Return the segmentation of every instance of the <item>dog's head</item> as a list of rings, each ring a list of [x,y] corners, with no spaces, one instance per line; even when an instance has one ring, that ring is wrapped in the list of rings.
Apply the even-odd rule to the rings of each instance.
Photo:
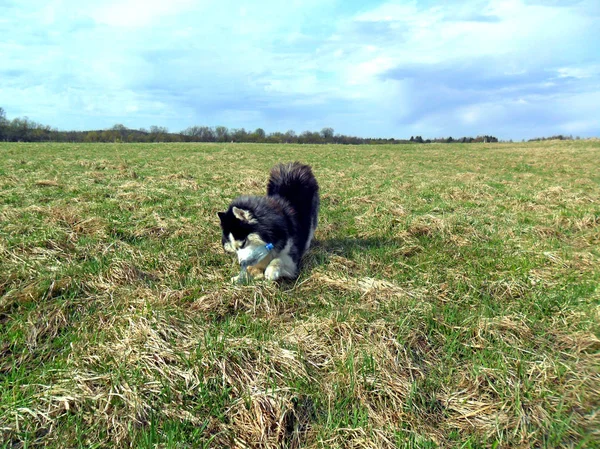
[[[226,212],[218,212],[222,231],[222,244],[225,251],[232,254],[236,254],[240,262],[244,260],[255,248],[266,244],[260,236],[258,231],[260,223],[251,210],[235,206],[230,206]]]

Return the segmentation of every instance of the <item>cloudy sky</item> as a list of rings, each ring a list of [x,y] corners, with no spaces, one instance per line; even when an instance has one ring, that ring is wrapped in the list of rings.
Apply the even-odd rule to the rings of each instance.
[[[252,1],[144,0],[44,0],[0,0],[0,104],[11,118],[24,116],[60,129],[101,129],[120,123],[132,128],[160,125],[177,132],[191,125],[263,128],[267,131],[319,130],[327,125],[344,134],[385,137],[431,137],[491,134],[507,140],[563,133],[584,136],[600,135],[600,0],[367,1],[351,0],[256,0]]]

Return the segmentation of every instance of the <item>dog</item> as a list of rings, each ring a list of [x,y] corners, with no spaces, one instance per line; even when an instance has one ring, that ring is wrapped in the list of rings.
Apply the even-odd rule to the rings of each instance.
[[[218,212],[222,233],[222,244],[225,251],[236,255],[241,264],[256,248],[271,243],[273,248],[266,257],[254,266],[249,268],[249,272],[256,277],[264,276],[267,280],[275,281],[281,278],[293,279],[297,277],[301,258],[309,248],[317,226],[320,201],[318,184],[310,166],[298,162],[279,164],[272,168],[267,186],[267,195],[263,197],[259,196],[241,196],[232,201],[226,212]],[[231,280],[237,281],[237,276]]]

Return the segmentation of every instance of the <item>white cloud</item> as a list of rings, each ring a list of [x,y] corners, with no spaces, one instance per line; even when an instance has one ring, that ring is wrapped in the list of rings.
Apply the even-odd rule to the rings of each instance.
[[[520,137],[537,118],[541,130],[580,126],[586,132],[600,132],[590,124],[589,116],[600,116],[599,104],[591,101],[598,89],[600,61],[595,45],[600,38],[593,0],[586,0],[571,6],[513,0],[481,0],[424,6],[422,2],[387,2],[371,7],[359,5],[359,12],[349,11],[350,4],[335,0],[285,3],[271,0],[252,3],[179,0],[169,2],[130,0],[96,2],[93,7],[70,0],[57,0],[0,10],[0,36],[0,52],[5,60],[0,70],[0,98],[9,115],[29,115],[33,119],[64,128],[76,126],[95,127],[114,120],[130,126],[166,125],[175,130],[193,124],[220,124],[271,129],[282,126],[303,130],[313,126],[333,126],[337,131],[367,135],[455,135],[500,130],[508,137]]]
[[[374,94],[387,78],[386,74],[394,67],[417,67],[412,76],[404,79],[404,87],[388,91],[386,97],[373,95],[373,105],[379,105],[393,97],[396,104],[402,105],[392,117],[388,117],[389,127],[407,128],[411,122],[432,130],[436,129],[448,135],[459,130],[472,133],[478,131],[478,126],[494,127],[484,118],[492,116],[498,120],[498,128],[508,129],[503,123],[511,123],[511,111],[517,109],[519,105],[530,104],[532,112],[537,104],[552,108],[553,103],[568,101],[577,90],[597,89],[597,85],[566,85],[550,81],[558,77],[587,78],[598,74],[579,64],[578,59],[599,59],[593,46],[580,40],[584,32],[600,37],[593,20],[582,9],[530,4],[517,0],[463,3],[458,12],[454,5],[424,8],[416,2],[405,4],[387,3],[343,22],[332,40],[324,45],[337,66],[334,71],[350,99],[358,87],[365,97]],[[550,128],[560,126],[560,117],[540,115],[540,123]],[[370,27],[380,32],[360,36],[361,45],[357,45],[357,23],[363,29]],[[544,97],[539,90],[553,88],[552,97]],[[425,81],[419,71],[424,69],[431,72]],[[455,79],[444,71],[448,69],[456,70]],[[588,102],[596,113],[600,113],[600,107]],[[462,105],[462,98],[472,97],[467,105]],[[350,55],[342,61],[335,57],[341,54]],[[568,107],[569,114],[576,115],[581,113]],[[565,62],[576,65],[560,68]],[[461,83],[460,76],[468,77]],[[445,123],[441,127],[433,123]],[[479,94],[471,93],[475,88]],[[468,85],[471,79],[475,85]]]
[[[582,79],[589,78],[600,75],[600,66],[595,66],[593,65],[589,66],[583,65],[585,66],[573,67],[561,67],[557,69],[558,77],[561,78],[573,78]]]

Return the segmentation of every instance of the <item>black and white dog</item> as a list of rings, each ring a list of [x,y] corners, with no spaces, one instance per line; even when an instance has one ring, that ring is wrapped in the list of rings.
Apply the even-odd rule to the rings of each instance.
[[[251,269],[253,276],[259,276],[264,273],[265,278],[272,281],[282,278],[295,278],[298,274],[298,266],[302,256],[308,249],[317,226],[319,205],[319,187],[310,166],[295,162],[286,164],[280,164],[272,168],[265,197],[253,196],[242,196],[233,200],[226,212],[218,212],[222,230],[222,242],[224,250],[237,256],[240,263],[247,259],[256,247],[271,243],[273,247],[268,256]]]

